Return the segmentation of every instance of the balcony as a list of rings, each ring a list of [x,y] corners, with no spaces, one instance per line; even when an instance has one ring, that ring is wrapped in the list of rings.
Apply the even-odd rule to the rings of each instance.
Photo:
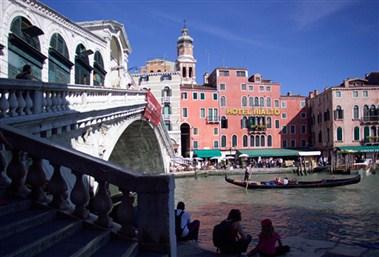
[[[169,96],[165,96],[161,97],[161,102],[164,103],[170,103],[171,101],[171,97]]]
[[[219,123],[220,121],[220,117],[218,116],[209,116],[206,118],[206,122],[209,123]]]
[[[250,134],[261,134],[266,132],[267,126],[265,125],[250,125],[248,128],[249,135]]]
[[[379,144],[379,136],[371,136],[367,137],[363,140],[360,142],[364,145],[375,145]]]
[[[360,120],[361,124],[379,124],[379,115],[366,115],[368,116],[363,116]]]

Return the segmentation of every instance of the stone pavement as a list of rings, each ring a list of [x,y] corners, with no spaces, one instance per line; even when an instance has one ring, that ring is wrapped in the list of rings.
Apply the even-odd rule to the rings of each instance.
[[[379,257],[379,249],[371,249],[365,248],[358,246],[319,240],[312,240],[306,239],[299,237],[288,237],[283,240],[285,244],[289,245],[291,247],[291,251],[287,254],[282,256],[289,257]],[[178,257],[187,257],[191,256],[198,257],[213,257],[228,256],[233,257],[230,255],[223,255],[216,253],[215,248],[206,249],[200,247],[197,243],[193,242],[187,242],[178,244]]]

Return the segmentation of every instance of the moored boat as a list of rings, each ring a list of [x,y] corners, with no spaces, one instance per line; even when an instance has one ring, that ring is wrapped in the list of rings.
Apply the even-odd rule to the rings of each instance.
[[[249,189],[282,189],[305,188],[315,188],[334,187],[347,185],[359,183],[361,179],[360,175],[355,176],[347,178],[337,179],[323,179],[315,181],[290,181],[287,185],[277,184],[272,181],[263,181],[259,182],[253,181],[249,181],[247,182],[239,180],[235,180],[226,176],[225,177],[225,181],[232,184]]]

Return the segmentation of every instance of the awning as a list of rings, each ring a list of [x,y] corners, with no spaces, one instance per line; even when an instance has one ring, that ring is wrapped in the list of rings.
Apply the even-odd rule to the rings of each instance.
[[[194,156],[202,158],[220,157],[222,155],[220,150],[216,149],[203,149],[199,150],[198,149],[194,150]]]
[[[299,151],[299,156],[319,156],[321,155],[321,151]]]
[[[275,148],[277,149],[273,148],[271,149],[260,149],[242,150],[238,150],[238,155],[242,154],[246,154],[250,157],[281,157],[298,156],[300,151],[288,149]]]
[[[367,146],[363,145],[365,146],[343,146],[337,147],[337,150],[346,153],[364,153],[375,152],[379,152],[379,145],[373,145]]]

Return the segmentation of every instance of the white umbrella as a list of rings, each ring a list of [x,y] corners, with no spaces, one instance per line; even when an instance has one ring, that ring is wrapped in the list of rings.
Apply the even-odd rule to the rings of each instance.
[[[235,159],[234,156],[226,156],[225,159]]]
[[[200,161],[204,160],[202,159],[204,158],[196,157],[192,159]]]
[[[211,157],[210,160],[219,160],[221,158],[219,157]]]
[[[246,158],[250,156],[247,154],[241,154],[240,153],[239,158]]]

